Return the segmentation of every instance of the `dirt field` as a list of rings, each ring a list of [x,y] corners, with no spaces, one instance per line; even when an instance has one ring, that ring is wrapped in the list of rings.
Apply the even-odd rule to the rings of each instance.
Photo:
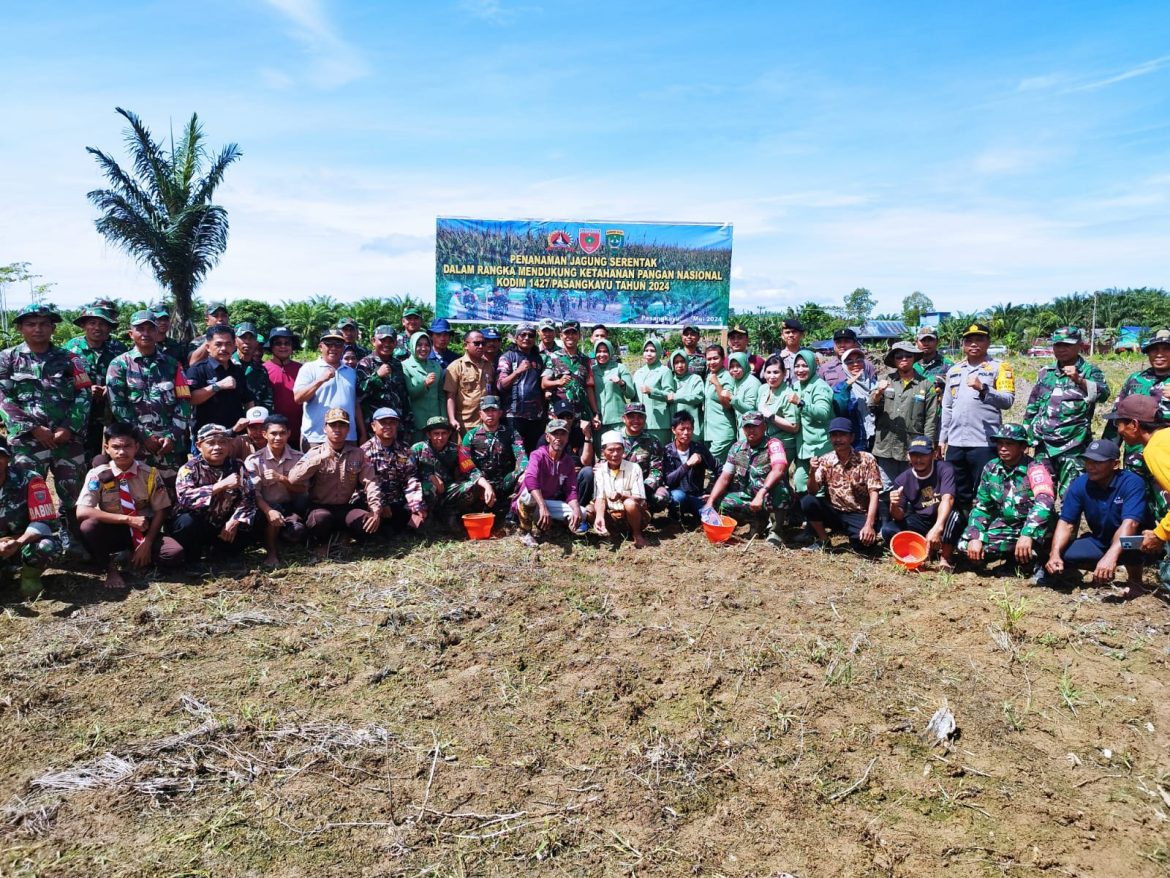
[[[515,541],[436,543],[399,560],[350,559],[332,568],[292,568],[270,577],[230,570],[205,584],[158,583],[120,603],[93,602],[95,579],[67,589],[60,575],[29,616],[10,608],[0,624],[4,662],[0,717],[4,843],[0,870],[7,875],[391,875],[630,874],[758,876],[901,875],[1165,875],[1170,857],[1170,711],[1166,707],[1170,609],[1153,595],[1124,604],[1103,603],[1097,590],[1038,590],[1019,580],[907,573],[846,554],[815,557],[747,542],[716,548],[692,532],[640,552],[565,541],[530,552]],[[952,746],[932,746],[921,737],[931,715],[946,703],[959,727]]]

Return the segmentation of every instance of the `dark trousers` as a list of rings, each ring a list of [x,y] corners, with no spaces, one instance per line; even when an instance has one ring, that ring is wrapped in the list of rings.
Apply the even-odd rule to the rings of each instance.
[[[127,525],[120,525],[100,522],[90,518],[79,523],[80,539],[96,563],[100,565],[108,564],[111,556],[116,553],[133,551],[133,546],[130,529]],[[184,550],[181,544],[173,538],[160,533],[153,542],[152,551],[152,559],[155,564],[166,567],[173,567],[182,564],[184,560]]]
[[[1090,534],[1086,534],[1077,538],[1067,547],[1062,555],[1062,559],[1067,567],[1092,570],[1110,548],[1110,544],[1102,541]],[[1140,568],[1144,565],[1142,554],[1139,550],[1128,550],[1121,553],[1119,563],[1129,568],[1136,566]]]
[[[827,499],[807,494],[801,498],[801,509],[807,521],[821,523],[829,533],[840,533],[848,535],[852,547],[858,552],[873,551],[873,546],[868,547],[860,542],[859,535],[866,522],[867,514],[862,512],[842,512],[831,506]]]
[[[594,497],[594,471],[592,466],[581,467],[577,475],[578,499],[579,504],[582,509],[592,501]]]
[[[890,518],[881,526],[881,536],[884,542],[888,544],[897,533],[903,531],[911,531],[925,536],[937,523],[937,516],[928,517],[915,513],[910,513],[901,522]],[[963,516],[953,509],[944,525],[941,539],[944,544],[953,546],[957,544],[962,532]]]
[[[237,553],[248,547],[252,541],[252,530],[243,524],[238,527],[233,541],[229,543],[219,537],[222,527],[214,527],[204,516],[188,511],[177,513],[171,524],[171,535],[183,548],[187,563],[199,561],[209,547],[214,547],[215,552]]]
[[[955,467],[956,479],[956,503],[964,509],[969,509],[974,499],[983,470],[988,463],[996,456],[996,449],[988,445],[976,447],[962,447],[948,446],[944,459]]]
[[[542,418],[533,419],[517,417],[509,414],[504,420],[521,438],[526,451],[530,454],[538,447],[539,441],[544,431],[546,421]]]
[[[360,539],[366,536],[362,526],[369,511],[342,503],[338,505],[317,506],[310,508],[306,522],[310,543],[319,543],[327,541],[332,535],[344,528],[352,535]]]

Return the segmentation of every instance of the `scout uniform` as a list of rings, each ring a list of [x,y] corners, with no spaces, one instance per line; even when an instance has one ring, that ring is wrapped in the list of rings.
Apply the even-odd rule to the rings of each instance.
[[[90,348],[84,333],[65,342],[64,349],[77,356],[84,364],[92,386],[96,388],[105,387],[108,368],[115,357],[127,352],[127,345],[111,335],[99,348]],[[95,389],[83,441],[86,461],[100,453],[102,448],[102,433],[109,414],[109,408],[105,399],[99,399],[99,391]],[[89,318],[98,318],[110,325],[112,331],[116,330],[118,325],[116,308],[112,302],[101,300],[85,306],[73,323],[81,329]]]
[[[289,477],[295,464],[304,456],[290,446],[285,447],[282,457],[276,459],[267,445],[244,458],[244,467],[251,478],[258,496],[263,498],[264,502],[285,516],[280,535],[287,542],[297,542],[303,539],[305,530],[304,515],[307,499],[304,493],[293,493],[278,477]]]
[[[96,508],[112,514],[139,515],[149,520],[157,515],[168,516],[172,503],[160,471],[147,463],[136,461],[127,471],[120,471],[112,463],[93,468],[87,473],[77,503],[79,507]],[[88,519],[80,523],[81,539],[97,564],[106,565],[112,553],[133,551],[142,540],[142,534],[126,526]],[[169,566],[181,563],[184,557],[182,546],[175,540],[160,533],[152,547],[153,561]]]
[[[1011,471],[997,458],[989,462],[984,469],[966,529],[959,544],[959,550],[964,552],[972,539],[981,541],[988,556],[1011,556],[1020,537],[1028,537],[1038,544],[1047,540],[1051,523],[1055,521],[1055,498],[1050,474],[1043,464],[1025,456]],[[1007,439],[1027,444],[1027,431],[1020,424],[1006,424],[994,433],[992,439]]]
[[[32,531],[37,538],[27,543],[11,556],[0,560],[0,574],[5,576],[16,567],[21,567],[21,591],[28,597],[40,592],[40,574],[46,566],[61,555],[63,547],[59,535],[59,520],[45,481],[34,469],[15,463],[6,441],[0,437],[0,454],[9,459],[5,480],[0,485],[0,539],[20,537]]]
[[[1109,394],[1109,387],[1104,375],[1098,367],[1078,355],[1075,365],[1077,373],[1086,382],[1083,390],[1073,378],[1065,375],[1059,365],[1051,364],[1041,369],[1029,398],[1023,419],[1027,426],[1030,440],[1036,447],[1036,460],[1045,460],[1056,478],[1057,494],[1063,495],[1073,480],[1084,471],[1082,452],[1092,440],[1092,421],[1097,402],[1105,400]],[[1071,326],[1055,330],[1051,343],[1081,344],[1081,331]]]
[[[153,354],[145,355],[135,349],[119,355],[111,362],[105,378],[111,413],[116,422],[135,425],[144,438],[172,439],[174,444],[169,452],[161,456],[145,451],[146,463],[159,469],[164,479],[173,482],[179,468],[187,459],[188,444],[187,435],[192,416],[189,386],[180,364],[158,347]],[[131,318],[131,326],[137,326],[146,322],[155,323],[155,315],[149,311],[138,311]]]
[[[428,439],[417,443],[411,448],[416,459],[425,502],[428,508],[435,511],[443,510],[453,512],[472,510],[476,502],[475,484],[482,475],[477,468],[468,450],[451,435],[445,447],[440,451],[436,450]],[[428,421],[425,428],[428,436],[436,429],[445,429],[452,434],[451,427],[445,417],[435,417]],[[432,480],[431,476],[437,476],[444,486],[443,492],[439,493]]]
[[[663,444],[656,438],[644,430],[638,437],[630,437],[623,428],[621,433],[624,450],[624,459],[638,465],[643,475],[647,502],[652,513],[667,507],[670,495],[665,483],[664,471],[665,465],[665,450]],[[624,411],[628,414],[634,413],[645,414],[645,408],[642,403],[629,403]]]
[[[480,474],[491,484],[497,495],[497,505],[508,504],[529,461],[521,436],[510,427],[501,423],[493,433],[481,424],[466,433],[462,441],[463,448]],[[481,410],[500,407],[499,398],[489,395],[481,403]]]
[[[309,508],[307,523],[311,542],[323,542],[343,527],[360,539],[364,534],[363,525],[367,512],[353,501],[359,485],[364,492],[367,510],[380,516],[382,511],[382,496],[374,470],[361,448],[348,445],[337,451],[326,441],[304,454],[289,473],[290,481],[299,484],[309,483]],[[350,423],[349,413],[344,409],[335,407],[325,413],[324,424]]]
[[[63,348],[52,346],[44,353],[33,353],[25,342],[0,352],[0,414],[11,446],[13,462],[20,468],[38,473],[42,478],[51,470],[62,513],[72,514],[85,470],[83,441],[88,423],[91,404],[91,379],[82,360]],[[49,449],[33,438],[33,429],[44,426],[51,430],[64,427],[73,432],[70,441]],[[30,305],[16,316],[18,326],[24,317],[47,316],[56,324],[61,318],[50,305]]]

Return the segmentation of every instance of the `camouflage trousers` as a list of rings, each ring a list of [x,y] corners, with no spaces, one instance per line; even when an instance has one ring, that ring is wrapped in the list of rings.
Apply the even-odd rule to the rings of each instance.
[[[89,468],[82,443],[75,439],[68,444],[50,449],[45,448],[34,440],[30,442],[15,440],[11,442],[14,462],[19,466],[34,470],[45,479],[51,471],[59,503],[60,511],[64,514],[72,514],[82,487],[81,482]]]
[[[786,484],[782,481],[765,496],[764,509],[758,513],[753,512],[750,507],[758,488],[754,491],[750,490],[729,492],[720,502],[719,511],[734,518],[738,521],[745,521],[757,514],[762,517],[777,510],[786,510],[788,503],[788,489]]]
[[[1056,456],[1043,456],[1037,455],[1037,459],[1042,461],[1052,474],[1057,497],[1061,498],[1066,494],[1072,482],[1085,471],[1082,455],[1084,448],[1074,451],[1066,452]]]
[[[426,498],[430,511],[435,514],[451,514],[472,512],[483,508],[482,494],[478,489],[476,482],[470,480],[448,486],[442,495],[436,496],[432,494]]]
[[[1021,535],[1021,526],[1009,524],[1002,518],[995,518],[988,527],[983,543],[985,555],[990,558],[1010,556],[1014,554],[1016,544]],[[1047,539],[1033,539],[1033,552],[1039,557],[1042,553],[1040,547],[1047,543]],[[964,539],[959,542],[958,550],[965,553],[969,541]]]

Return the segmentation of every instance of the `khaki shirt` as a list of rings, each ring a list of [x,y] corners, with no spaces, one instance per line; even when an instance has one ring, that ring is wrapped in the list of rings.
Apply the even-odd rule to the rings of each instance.
[[[292,495],[285,484],[273,478],[274,475],[289,476],[294,466],[304,455],[300,452],[286,446],[283,456],[278,460],[274,458],[268,446],[246,457],[244,464],[245,468],[252,477],[256,489],[268,504],[284,504],[290,502]]]
[[[122,507],[117,477],[122,473],[111,463],[90,470],[86,476],[77,502],[78,506],[97,508],[112,514],[126,514]],[[150,474],[152,468],[142,463],[136,462],[129,471],[132,475],[128,481],[135,504],[135,512],[146,517],[169,508],[172,504],[162,478],[156,470],[152,480]]]
[[[443,389],[455,401],[456,416],[459,422],[460,434],[480,424],[480,412],[479,405],[482,398],[490,392],[493,386],[494,372],[491,361],[485,358],[478,364],[473,361],[465,354],[447,368]],[[420,430],[426,425],[415,425]]]
[[[305,453],[289,472],[289,479],[297,484],[310,483],[309,496],[311,506],[350,505],[359,480],[365,491],[368,508],[373,512],[380,512],[382,503],[380,490],[374,470],[361,448],[346,445],[341,451],[335,451],[327,442]]]

